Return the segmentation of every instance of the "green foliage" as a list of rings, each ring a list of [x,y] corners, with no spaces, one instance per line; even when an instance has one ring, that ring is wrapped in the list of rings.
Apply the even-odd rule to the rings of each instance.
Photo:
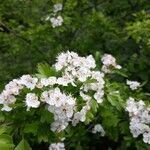
[[[15,149],[13,150],[31,150],[31,148],[25,139],[22,139]]]
[[[0,83],[1,81],[0,90],[10,80],[18,77],[23,74],[35,74],[37,64],[38,64],[36,77],[40,77],[59,76],[61,73],[56,73],[52,65],[56,57],[60,52],[69,50],[74,51],[84,56],[91,54],[95,57],[98,68],[101,66],[100,61],[100,56],[105,53],[110,53],[114,55],[123,69],[121,70],[114,70],[112,75],[108,75],[109,79],[106,84],[104,100],[104,104],[97,104],[93,98],[91,110],[88,112],[85,124],[80,124],[76,129],[68,127],[66,131],[60,134],[68,138],[68,148],[85,149],[96,149],[105,143],[110,149],[127,150],[129,149],[146,150],[150,149],[149,146],[140,141],[140,138],[136,140],[132,138],[129,128],[128,116],[125,116],[124,108],[128,95],[134,96],[138,99],[145,99],[146,104],[149,104],[150,82],[150,13],[150,9],[149,0],[44,0],[40,1],[34,0],[0,0]],[[51,132],[49,124],[53,122],[53,115],[44,109],[40,109],[37,113],[33,108],[30,112],[26,112],[22,100],[26,91],[22,91],[22,96],[18,98],[18,108],[10,114],[6,114],[0,113],[0,124],[11,124],[13,135],[7,132],[6,127],[0,127],[0,150],[14,149],[12,138],[13,137],[15,145],[19,143],[15,150],[24,150],[31,149],[25,138],[30,143],[31,147],[42,142],[48,143],[55,142],[58,136]],[[52,28],[51,23],[44,19],[52,13],[53,5],[58,2],[63,3],[63,11],[58,13],[64,18],[64,22],[62,26],[56,28]],[[108,137],[102,139],[92,136],[89,131],[89,126],[93,128],[93,124],[98,122],[103,124]],[[122,84],[128,79],[137,80],[145,83],[141,89],[135,93],[131,92],[126,85]],[[77,87],[66,87],[62,90],[78,97],[78,102],[81,106],[85,103],[79,96],[78,90],[81,86],[81,83],[78,83]],[[88,83],[94,82],[94,80],[88,79]],[[40,95],[39,91],[36,92]]]
[[[44,78],[51,76],[56,76],[57,74],[54,68],[49,66],[48,64],[38,64],[37,66],[37,70],[39,74],[36,75],[39,77],[46,77]]]
[[[13,150],[14,145],[12,139],[12,137],[6,133],[7,128],[4,126],[0,126],[0,149],[3,150]]]

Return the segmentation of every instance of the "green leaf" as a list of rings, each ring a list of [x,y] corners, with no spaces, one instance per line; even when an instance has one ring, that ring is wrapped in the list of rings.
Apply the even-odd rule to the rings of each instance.
[[[13,144],[11,136],[5,134],[1,134],[3,135],[0,135],[0,150],[12,150],[14,146],[14,144]]]
[[[0,126],[0,135],[2,135],[6,130],[5,126]]]
[[[88,111],[86,115],[86,119],[85,124],[87,124],[91,122],[94,117],[94,116],[91,111]]]
[[[125,71],[117,69],[116,69],[111,72],[114,73],[115,73],[122,76],[122,77],[126,77],[127,79],[128,76]]]
[[[91,108],[94,113],[97,112],[98,107],[98,103],[94,100],[91,100],[92,106],[91,104]]]
[[[46,64],[38,64],[37,69],[39,74],[36,75],[42,77],[56,76],[56,72],[54,68],[49,65],[45,63]]]
[[[32,150],[30,146],[26,140],[24,139],[23,138],[14,150]]]
[[[25,124],[24,132],[26,133],[30,133],[37,134],[37,131],[39,126],[39,122],[31,122],[33,123],[29,123]]]
[[[40,112],[41,118],[40,120],[43,124],[45,122],[50,123],[54,121],[53,114],[48,111],[48,110],[45,109]]]
[[[117,108],[115,109],[121,110],[123,107],[123,103],[124,103],[120,95],[116,94],[112,95],[113,94],[109,95],[108,94],[107,98],[111,105],[115,107]]]
[[[143,143],[143,142],[140,141],[136,143],[136,146],[137,150],[149,150],[150,149],[150,145],[148,144]]]

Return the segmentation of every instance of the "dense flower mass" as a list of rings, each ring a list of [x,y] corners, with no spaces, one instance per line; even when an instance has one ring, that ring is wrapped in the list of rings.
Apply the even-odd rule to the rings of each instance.
[[[0,103],[3,104],[2,111],[10,111],[15,108],[15,103],[17,103],[17,95],[19,95],[24,88],[28,89],[29,91],[24,99],[23,103],[27,108],[28,112],[32,108],[37,108],[44,103],[49,112],[54,115],[54,121],[51,125],[51,130],[59,132],[63,130],[68,126],[69,122],[72,122],[72,125],[75,126],[80,122],[84,122],[86,120],[86,116],[87,112],[91,110],[91,100],[94,99],[98,103],[102,103],[103,99],[104,91],[104,85],[105,83],[104,78],[104,74],[99,71],[94,70],[96,66],[95,61],[92,55],[85,57],[81,57],[76,53],[67,51],[66,53],[62,53],[57,57],[57,61],[54,65],[56,72],[61,70],[62,75],[57,77],[53,76],[46,78],[41,78],[33,77],[30,75],[24,75],[18,79],[15,79],[9,83],[5,86],[5,90],[1,93],[0,98]],[[63,88],[59,88],[59,86],[66,87],[66,86],[70,87],[71,86],[79,88],[79,95],[83,102],[83,107],[79,110],[77,103],[78,99],[73,96],[74,93],[68,93],[62,92]],[[39,94],[37,94],[35,89],[42,90],[40,98],[39,99]],[[93,95],[88,94],[92,90]],[[43,91],[44,88],[48,88]],[[81,83],[80,86],[77,84]]]
[[[126,109],[129,113],[130,119],[130,130],[133,136],[133,137],[137,137],[142,134],[143,136],[143,141],[146,143],[150,144],[150,125],[149,127],[150,123],[150,107],[146,107],[144,102],[141,100],[138,102],[135,101],[134,98],[130,97],[127,101],[127,104]]]
[[[47,103],[48,105],[48,110],[52,113],[54,114],[54,120],[56,120],[52,123],[51,128],[52,131],[56,131],[59,132],[65,129],[68,125],[68,123],[71,119],[73,115],[75,108],[76,100],[70,95],[66,95],[66,94],[61,92],[59,88],[55,88],[55,89],[43,92],[41,98],[42,101]]]
[[[92,55],[85,57],[80,57],[77,53],[68,51],[62,53],[57,56],[56,63],[50,68],[55,72],[52,76],[44,77],[38,76],[24,75],[17,79],[10,81],[0,95],[0,104],[2,104],[1,110],[9,112],[13,109],[17,109],[18,105],[14,105],[18,102],[18,96],[19,98],[19,106],[22,99],[22,106],[25,106],[27,111],[29,111],[32,109],[37,109],[44,106],[44,110],[46,109],[52,116],[50,127],[51,131],[58,133],[66,129],[70,123],[73,126],[77,126],[79,123],[88,122],[88,113],[91,118],[90,113],[94,110],[97,114],[97,107],[103,102],[105,94],[109,94],[105,91],[105,73],[111,73],[113,68],[118,69],[122,67],[116,64],[116,60],[113,56],[106,54],[102,57],[102,71],[96,71],[96,64],[95,60]],[[138,135],[143,135],[143,142],[150,144],[150,108],[145,106],[145,103],[142,101],[136,102],[131,96],[127,101],[126,109],[129,113],[130,119],[130,130],[134,138],[140,136]],[[96,124],[92,129],[92,133],[97,133],[104,137],[106,133],[103,128],[100,124]],[[54,143],[49,146],[49,150],[64,150],[65,148],[63,143]],[[135,81],[131,81],[127,80],[127,84],[130,86],[131,90],[137,89],[141,84]],[[121,93],[117,90],[114,91],[109,91],[110,96]],[[110,101],[115,105],[117,104],[112,102],[114,100]],[[106,90],[107,91],[108,86],[106,86]],[[107,78],[106,81],[107,84]]]

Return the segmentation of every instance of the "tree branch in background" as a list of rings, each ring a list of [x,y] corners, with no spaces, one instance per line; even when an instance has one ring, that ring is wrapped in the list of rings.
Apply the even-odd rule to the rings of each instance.
[[[28,39],[21,36],[20,33],[18,33],[12,29],[7,26],[7,25],[0,21],[0,32],[4,32],[8,34],[11,34],[16,37],[26,42],[26,43],[30,45],[31,44],[32,44],[31,40]],[[45,58],[47,57],[46,56],[44,52],[38,49],[36,49],[40,54],[44,56],[46,62],[49,64],[49,60]]]

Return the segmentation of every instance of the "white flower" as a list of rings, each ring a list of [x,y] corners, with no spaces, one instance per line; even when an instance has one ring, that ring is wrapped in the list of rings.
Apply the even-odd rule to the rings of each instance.
[[[78,121],[84,122],[86,119],[86,115],[87,113],[90,109],[90,101],[91,100],[87,101],[85,106],[83,106],[83,108],[78,112],[74,113],[74,115],[72,121],[72,125],[75,126],[80,122]]]
[[[3,104],[5,100],[3,93],[1,93],[0,96],[0,104]]]
[[[111,72],[110,68],[104,65],[103,65],[101,70],[105,73],[111,73]]]
[[[49,146],[49,150],[65,150],[65,146],[64,143],[53,143]]]
[[[70,82],[69,78],[65,77],[59,77],[57,80],[57,84],[65,86],[68,86],[68,82],[69,84]]]
[[[117,69],[121,69],[122,67],[119,65],[117,65],[116,60],[112,55],[108,54],[104,54],[101,60],[103,64],[102,69],[103,72],[106,73],[111,73],[111,67],[113,67]]]
[[[150,144],[150,131],[146,132],[143,134],[143,141],[148,144]]]
[[[56,132],[60,132],[64,130],[68,125],[68,122],[61,121],[57,120],[59,121],[54,121],[51,125],[51,131]]]
[[[105,132],[102,126],[100,125],[102,124],[96,124],[92,130],[92,133],[97,133],[97,132],[101,133],[101,136],[104,136],[105,134]]]
[[[83,99],[84,100],[86,101],[91,99],[91,97],[90,96],[85,94],[81,91],[80,90],[80,95]]]
[[[12,108],[5,104],[4,104],[1,110],[3,111],[7,111],[8,112],[12,110]]]
[[[96,66],[95,60],[92,55],[89,55],[86,59],[86,64],[88,68],[95,68]]]
[[[81,117],[81,113],[80,112],[76,112],[74,115],[72,122],[72,125],[75,126],[79,123]]]
[[[42,78],[41,80],[41,84],[44,86],[51,86],[57,83],[56,80],[57,80],[56,77],[51,77],[47,78]]]
[[[50,18],[50,22],[52,23],[52,27],[54,28],[62,25],[63,21],[63,18],[60,16],[56,16],[58,17],[54,17]]]
[[[113,65],[111,66],[116,66],[116,60],[112,55],[108,54],[104,54],[101,60],[102,62],[105,66],[108,66]]]
[[[32,107],[33,108],[38,108],[40,104],[40,101],[38,101],[38,96],[37,98],[36,94],[32,93],[28,93],[26,96],[26,104],[28,108]]]
[[[123,67],[119,65],[116,65],[115,68],[117,69],[121,69]]]
[[[133,97],[132,99],[131,97],[127,100],[127,104],[126,109],[129,113],[130,119],[130,130],[133,136],[134,137],[136,138],[137,137],[141,134],[143,134],[143,140],[145,143],[149,143],[150,145],[150,126],[149,128],[150,120],[150,108],[145,106],[145,103],[141,100],[138,102],[135,101]]]
[[[103,102],[103,98],[102,100],[104,93],[105,92],[101,91],[99,93],[99,91],[95,93],[94,96],[94,97],[97,101],[97,103],[102,103]]]
[[[140,87],[140,83],[136,81],[131,81],[127,80],[126,84],[127,82],[127,85],[130,85],[128,86],[132,89],[130,90],[135,90],[139,88]]]
[[[15,80],[9,82],[5,87],[5,89],[8,93],[9,91],[9,94],[18,95],[20,91],[20,90],[24,87],[18,84],[18,80],[17,79],[13,79]]]
[[[56,13],[57,13],[57,12],[62,10],[62,4],[60,3],[58,3],[54,5],[53,8],[53,12]]]
[[[19,81],[18,79],[18,84],[21,85],[23,85],[32,90],[35,88],[38,81],[38,79],[36,78],[31,77],[33,76],[27,75],[23,75],[20,79]]]
[[[0,98],[0,103],[3,104],[14,104],[16,102],[16,98],[14,96],[9,93],[10,92],[5,90],[1,93]]]

